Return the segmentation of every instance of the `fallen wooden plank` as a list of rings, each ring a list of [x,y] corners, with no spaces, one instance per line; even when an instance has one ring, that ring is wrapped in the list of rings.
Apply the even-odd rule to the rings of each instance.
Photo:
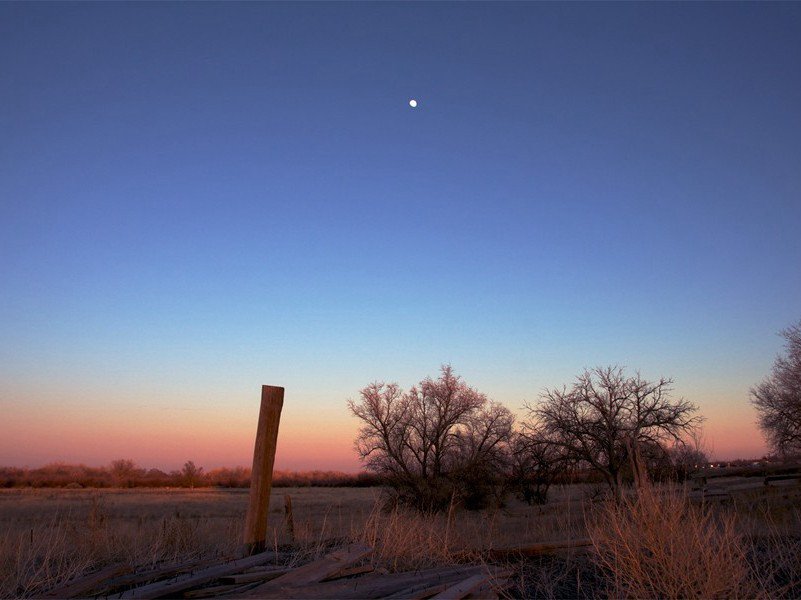
[[[465,596],[465,600],[499,600],[499,596],[494,587],[490,583],[485,583],[475,589]]]
[[[288,573],[252,590],[252,594],[257,597],[278,589],[317,583],[348,567],[371,554],[374,550],[369,546],[362,543],[356,543],[339,550],[321,559],[296,568]]]
[[[239,584],[237,585],[222,585],[191,590],[183,592],[182,597],[184,598],[193,599],[219,597],[225,595],[230,595],[236,592],[245,590],[250,588],[252,586]]]
[[[220,578],[220,583],[231,584],[238,584],[269,581],[290,572],[292,570],[290,569],[279,567],[273,569],[249,572],[240,574],[226,576]]]
[[[90,574],[81,576],[63,585],[53,589],[41,595],[42,598],[72,598],[86,595],[104,582],[114,577],[128,573],[132,570],[129,566],[114,565]]]
[[[120,595],[119,598],[154,598],[179,593],[191,588],[224,576],[234,574],[253,566],[266,564],[274,559],[274,552],[266,552],[259,554],[210,567],[179,578],[150,584],[129,590]]]
[[[578,538],[579,539],[534,544],[499,547],[481,550],[459,552],[453,556],[459,560],[470,559],[479,556],[493,560],[520,557],[537,556],[567,550],[575,550],[587,548],[593,545],[590,538]]]
[[[424,600],[433,596],[447,589],[449,584],[442,583],[430,584],[426,583],[421,585],[419,584],[409,588],[405,588],[388,596],[383,600]]]
[[[483,572],[480,566],[461,566],[429,569],[422,571],[388,574],[371,574],[351,579],[345,579],[293,587],[280,587],[264,591],[264,586],[252,591],[252,595],[260,598],[301,599],[310,599],[324,598],[328,600],[365,600],[389,597],[404,592],[419,592],[445,583],[445,588],[466,578]],[[414,596],[410,593],[403,598]],[[440,589],[432,593],[437,593]]]
[[[216,565],[220,563],[220,559],[202,559],[168,566],[111,578],[91,591],[94,596],[107,596],[129,588],[155,582],[199,569]]]
[[[456,583],[437,595],[433,596],[433,600],[460,600],[466,596],[471,592],[483,584],[487,582],[487,577],[483,574],[478,574]]]
[[[494,576],[488,579],[482,584],[471,591],[465,596],[465,600],[494,600],[499,598],[499,593],[509,587],[510,581],[509,576],[512,574],[510,570],[506,576]]]
[[[374,571],[374,566],[367,564],[369,565],[365,565],[343,569],[339,571],[331,576],[322,581],[328,581],[336,579],[369,573]]]

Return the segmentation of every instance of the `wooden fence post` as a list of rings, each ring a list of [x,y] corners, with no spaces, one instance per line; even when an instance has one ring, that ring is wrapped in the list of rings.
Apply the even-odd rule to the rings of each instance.
[[[289,494],[286,494],[284,498],[285,518],[291,542],[294,543],[295,541],[295,529],[293,511],[291,497]]]
[[[266,547],[267,525],[273,471],[281,409],[283,404],[284,387],[263,385],[259,418],[254,450],[248,510],[246,518],[244,537],[245,552],[252,555],[264,551]]]

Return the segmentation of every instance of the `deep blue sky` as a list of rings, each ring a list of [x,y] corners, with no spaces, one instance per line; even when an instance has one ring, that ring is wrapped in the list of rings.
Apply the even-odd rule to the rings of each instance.
[[[1,3],[0,22],[0,402],[9,409],[5,429],[31,436],[88,436],[67,415],[81,414],[94,429],[141,428],[146,421],[198,431],[201,440],[232,414],[241,419],[247,463],[259,384],[287,386],[286,436],[340,428],[342,453],[349,455],[353,426],[344,403],[372,379],[396,380],[407,387],[449,361],[470,384],[514,408],[596,364],[621,364],[650,378],[674,376],[678,393],[697,403],[708,417],[708,438],[718,454],[749,454],[762,448],[747,392],[768,370],[782,343],[776,332],[801,316],[801,5],[774,3],[172,3]],[[9,442],[0,447],[0,463],[42,463],[54,450],[35,454]],[[104,446],[51,458],[109,461],[129,447]],[[157,435],[148,444],[175,463],[203,453],[189,442],[170,451]]]

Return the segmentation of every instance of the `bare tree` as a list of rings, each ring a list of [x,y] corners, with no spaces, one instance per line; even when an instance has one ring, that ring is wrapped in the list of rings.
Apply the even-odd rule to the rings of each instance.
[[[439,379],[427,378],[405,393],[397,384],[373,383],[361,390],[361,402],[348,401],[349,411],[363,422],[355,446],[367,469],[382,475],[395,490],[399,499],[427,509],[438,509],[446,505],[456,491],[455,482],[457,477],[464,477],[468,469],[497,465],[503,455],[511,433],[513,418],[509,410],[498,404],[489,402],[485,395],[466,385],[450,366],[443,366]]]
[[[544,504],[547,500],[548,491],[551,485],[572,471],[575,462],[565,448],[550,441],[543,433],[524,424],[523,430],[516,435],[513,441],[511,483],[516,492],[529,504]]]
[[[668,451],[674,476],[678,481],[686,481],[692,474],[696,473],[706,465],[710,461],[707,451],[698,443],[684,443],[676,445]]]
[[[109,469],[116,487],[131,487],[134,485],[133,480],[140,470],[137,467],[134,461],[129,459],[119,459],[112,461]]]
[[[458,451],[454,453],[456,460],[451,467],[451,479],[466,507],[470,509],[478,509],[486,507],[489,502],[496,506],[502,506],[511,466],[511,446],[514,417],[506,407],[496,402],[490,402],[483,407],[467,416],[463,425],[457,432]]]
[[[801,452],[801,321],[780,332],[786,341],[786,355],[777,357],[774,363],[771,375],[762,382],[751,389],[751,400],[758,413],[758,422],[772,450],[783,455],[792,454]]]
[[[203,472],[203,467],[197,467],[192,460],[185,462],[181,472],[181,476],[186,485],[193,489],[200,479]]]
[[[638,372],[634,377],[626,377],[622,369],[617,367],[605,367],[586,371],[578,377],[571,388],[545,390],[536,406],[526,406],[530,418],[525,426],[538,432],[543,440],[562,449],[574,460],[585,463],[603,475],[611,489],[619,496],[625,470],[633,467],[635,478],[640,466],[640,450],[671,440],[680,441],[684,435],[692,433],[702,419],[694,415],[697,407],[684,400],[674,400],[670,397],[672,380],[663,378],[654,383],[644,380]]]

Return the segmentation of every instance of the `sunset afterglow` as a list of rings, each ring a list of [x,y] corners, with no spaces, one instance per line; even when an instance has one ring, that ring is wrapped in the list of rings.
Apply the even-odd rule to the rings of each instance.
[[[262,383],[286,387],[275,468],[356,472],[362,467],[352,446],[359,425],[345,404],[372,381],[395,381],[406,389],[450,363],[466,382],[522,417],[544,388],[568,386],[584,368],[619,364],[648,378],[673,377],[675,395],[698,405],[709,455],[720,460],[762,456],[767,450],[748,396],[783,348],[778,332],[801,317],[801,112],[801,5],[777,3],[269,3],[0,3],[0,413],[0,466],[37,466],[56,461],[101,466],[123,457],[145,467],[176,470],[189,459],[207,469],[251,464]]]

